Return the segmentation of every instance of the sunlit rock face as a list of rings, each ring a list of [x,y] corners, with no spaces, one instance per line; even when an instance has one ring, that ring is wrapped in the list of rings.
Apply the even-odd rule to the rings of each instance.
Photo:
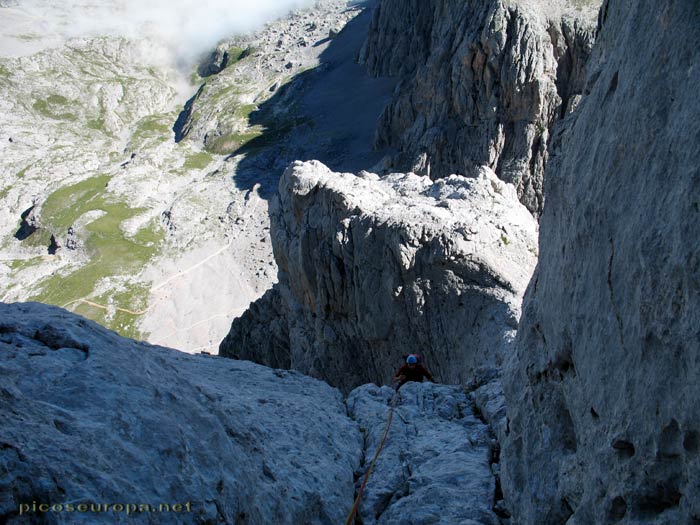
[[[515,188],[499,179],[486,167],[477,178],[451,177],[436,182],[413,174],[395,174],[385,177],[363,172],[358,175],[334,173],[319,162],[296,162],[281,177],[278,199],[271,205],[272,237],[280,282],[240,318],[234,321],[230,332],[220,348],[222,354],[295,369],[326,380],[344,390],[371,381],[381,383],[389,381],[405,353],[423,353],[436,376],[446,382],[464,382],[475,368],[488,364],[499,365],[509,353],[519,317],[520,302],[536,260],[536,222],[518,201]]]
[[[70,517],[70,523],[95,524],[95,513],[32,514],[28,509],[20,516],[20,504],[45,503],[94,503],[179,504],[181,512],[167,512],[168,523],[339,524],[353,505],[354,485],[353,473],[359,466],[363,443],[356,425],[348,418],[339,392],[326,384],[294,372],[274,370],[247,362],[187,354],[123,338],[91,321],[61,309],[33,303],[7,305],[0,303],[0,416],[2,423],[0,454],[0,522],[18,524]],[[98,515],[112,523],[161,523],[164,513],[126,514],[125,510]]]

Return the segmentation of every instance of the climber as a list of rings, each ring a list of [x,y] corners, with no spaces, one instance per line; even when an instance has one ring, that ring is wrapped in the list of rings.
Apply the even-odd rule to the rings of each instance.
[[[394,381],[398,383],[396,387],[397,390],[404,384],[409,381],[422,382],[425,377],[431,382],[435,382],[434,377],[428,369],[420,363],[418,357],[414,354],[409,354],[406,359],[406,364],[401,367],[394,378]]]

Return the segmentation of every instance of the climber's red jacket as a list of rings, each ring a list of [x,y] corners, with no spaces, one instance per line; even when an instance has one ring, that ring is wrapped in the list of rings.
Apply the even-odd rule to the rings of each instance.
[[[400,384],[403,384],[408,381],[423,382],[423,379],[426,378],[431,381],[434,381],[433,377],[429,370],[420,364],[416,364],[413,368],[406,364],[400,368],[396,375],[396,379],[400,379]]]

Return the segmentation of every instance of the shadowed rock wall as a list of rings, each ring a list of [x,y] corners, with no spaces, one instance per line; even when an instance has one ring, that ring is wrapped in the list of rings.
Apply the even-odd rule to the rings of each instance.
[[[604,523],[687,524],[700,522],[700,307],[700,117],[700,3],[681,0],[610,0],[601,8],[601,29],[591,61],[586,91],[590,91],[558,140],[547,174],[547,201],[541,221],[539,264],[527,293],[518,334],[517,354],[505,379],[510,432],[504,446],[504,487],[518,524],[577,524]]]

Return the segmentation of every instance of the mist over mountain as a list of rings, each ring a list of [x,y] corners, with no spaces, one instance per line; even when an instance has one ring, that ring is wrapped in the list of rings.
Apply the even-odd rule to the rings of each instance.
[[[44,37],[51,34],[67,37],[103,36],[107,35],[134,38],[150,37],[165,44],[168,58],[173,59],[177,65],[188,65],[222,38],[260,28],[264,23],[285,14],[291,10],[312,5],[313,0],[243,0],[198,2],[194,0],[154,0],[146,3],[135,0],[120,0],[115,2],[79,0],[57,3],[46,0],[19,0],[12,2],[0,2],[0,6],[13,12],[9,18],[3,13],[2,18],[22,19],[25,40],[33,35]],[[5,54],[4,46],[0,46],[0,53]]]

